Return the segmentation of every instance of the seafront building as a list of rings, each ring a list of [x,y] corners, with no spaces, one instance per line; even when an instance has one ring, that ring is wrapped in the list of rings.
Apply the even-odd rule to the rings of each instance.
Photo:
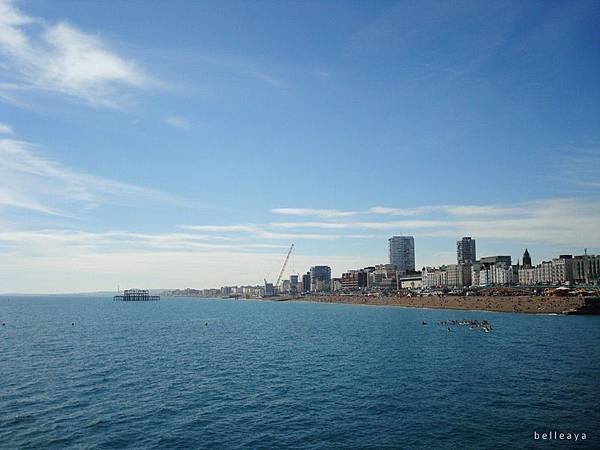
[[[447,266],[441,266],[437,268],[433,267],[424,267],[421,272],[422,276],[422,286],[425,288],[440,288],[444,287],[448,285],[448,279]]]
[[[426,267],[422,269],[422,286],[429,289],[499,286],[553,286],[577,284],[600,284],[600,255],[562,255],[549,261],[544,261],[534,267],[529,251],[526,248],[522,258],[523,264],[513,265],[511,256],[502,255],[483,257],[469,264],[455,264],[444,266],[438,268]],[[457,246],[463,241],[457,241]]]
[[[446,267],[447,275],[447,286],[460,288],[471,285],[471,266],[467,264],[451,264]]]
[[[383,264],[379,265],[376,265],[374,269],[368,273],[368,288],[375,290],[398,290],[398,270],[396,265],[392,264]]]
[[[342,287],[342,281],[341,277],[337,278],[332,278],[331,283],[331,291],[334,292],[339,292],[343,290]]]
[[[389,239],[389,263],[395,266],[400,271],[406,272],[415,270],[415,255],[414,236],[394,236]]]
[[[297,294],[299,291],[299,275],[297,274],[294,274],[290,275],[290,293],[293,294]]]
[[[326,292],[331,291],[331,268],[328,266],[314,266],[310,268],[310,292]]]
[[[598,281],[600,278],[600,255],[587,255],[587,251],[584,255],[576,256],[573,259],[572,269],[574,281],[578,283],[592,284],[594,281]]]
[[[490,266],[492,265],[503,264],[509,266],[512,264],[512,260],[511,256],[487,256],[489,257],[484,257],[480,258],[479,262],[484,265]]]
[[[470,237],[464,237],[459,241],[457,241],[457,264],[462,265],[467,265],[472,264],[477,261],[476,254],[476,241]]]
[[[534,267],[523,267],[519,268],[519,284],[524,285],[550,285],[573,284],[597,284],[600,280],[600,255],[589,255],[585,254],[576,256],[568,255],[562,255],[549,261],[545,261]]]
[[[342,290],[351,291],[363,291],[367,289],[368,285],[368,281],[369,271],[365,269],[361,269],[357,270],[350,270],[343,273],[341,278]]]
[[[301,292],[309,292],[311,288],[311,277],[310,272],[306,272],[308,273],[302,275]]]
[[[423,267],[420,272],[408,268],[414,265],[414,238],[410,236],[393,236],[389,241],[390,260],[394,262],[345,271],[340,277],[332,277],[331,267],[323,265],[313,266],[304,275],[291,274],[289,279],[283,279],[279,289],[271,283],[267,283],[263,286],[224,286],[219,289],[177,289],[163,293],[170,296],[231,297],[253,298],[273,296],[277,294],[291,295],[322,294],[332,292],[345,294],[358,293],[374,293],[380,295],[394,294],[402,290],[421,290],[447,289],[460,290],[471,287],[508,286],[528,286],[535,287],[569,285],[600,285],[600,255],[576,255],[564,254],[550,260],[534,265],[528,249],[525,250],[521,259],[522,263],[512,264],[512,256],[504,255],[488,256],[472,261],[475,256],[475,240],[467,236],[457,242],[457,260],[465,262],[437,267]]]
[[[398,285],[399,289],[406,289],[411,290],[416,289],[420,289],[423,287],[422,280],[422,275],[420,271],[416,271],[409,274],[404,275],[400,275],[398,279]]]

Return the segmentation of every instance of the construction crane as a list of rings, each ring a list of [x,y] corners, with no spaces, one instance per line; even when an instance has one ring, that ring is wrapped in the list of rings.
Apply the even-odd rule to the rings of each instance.
[[[293,250],[294,246],[294,244],[292,243],[286,257],[278,277],[277,280],[276,284],[274,286],[275,289],[279,289],[280,283],[291,254]]]

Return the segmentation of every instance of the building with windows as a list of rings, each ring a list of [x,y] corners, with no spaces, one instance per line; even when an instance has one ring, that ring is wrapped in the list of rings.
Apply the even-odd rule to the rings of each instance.
[[[375,269],[368,274],[368,288],[376,290],[398,290],[398,284],[397,279],[398,272],[395,265],[390,264],[375,265]]]
[[[489,266],[494,265],[501,263],[506,265],[509,266],[512,264],[512,260],[511,256],[490,256],[486,257],[482,257],[479,261],[481,264]]]
[[[446,285],[450,287],[455,287],[459,288],[469,286],[471,285],[471,266],[466,264],[451,264],[446,267],[447,275],[447,280]]]
[[[397,270],[403,273],[415,270],[415,259],[414,236],[394,236],[389,239],[389,263],[396,266]]]
[[[599,284],[600,280],[600,255],[587,255],[587,251],[586,254],[573,257],[573,278],[575,283],[594,284]]]
[[[342,279],[340,278],[332,278],[331,283],[331,291],[334,292],[338,292],[342,291]]]
[[[438,268],[428,267],[424,267],[421,272],[422,284],[423,288],[439,288],[447,286],[447,266],[442,266]]]
[[[310,292],[327,292],[331,291],[331,268],[328,266],[314,266],[310,268]]]
[[[422,280],[422,272],[414,272],[406,275],[398,276],[398,287],[401,289],[419,289],[423,287]]]
[[[484,287],[492,284],[492,275],[493,269],[484,266],[479,272],[478,276],[479,282],[478,286]]]
[[[311,272],[307,272],[307,273],[302,275],[301,292],[309,292],[311,288],[310,273]]]
[[[368,277],[369,271],[364,269],[358,270],[351,270],[343,273],[341,279],[342,289],[348,291],[365,290],[368,286]]]
[[[476,241],[470,237],[464,237],[459,241],[457,241],[457,263],[460,264],[466,264],[466,265],[474,263],[477,260],[476,255]]]
[[[480,286],[480,273],[483,267],[483,266],[480,262],[476,261],[476,262],[472,263],[470,269],[471,267],[471,285],[474,286]]]
[[[269,283],[265,282],[264,292],[264,296],[267,297],[271,297],[275,295],[275,288],[273,284],[274,283]]]
[[[536,279],[535,275],[536,269],[532,267],[522,266],[518,270],[518,283],[521,285],[532,285],[536,284]]]
[[[552,261],[544,261],[535,267],[534,280],[535,284],[547,285],[552,284]]]
[[[501,263],[493,266],[491,269],[493,269],[492,276],[492,284],[501,286],[517,284],[518,282],[518,266],[507,265]]]
[[[298,284],[299,276],[296,274],[291,274],[290,277],[290,291],[293,295],[294,294],[298,293],[299,289],[299,282]]]
[[[567,283],[573,283],[574,280],[573,275],[573,259],[572,255],[560,255],[559,258],[554,258],[552,261],[552,285],[561,285]]]
[[[222,286],[220,292],[221,290],[220,294],[223,296],[228,296],[233,294],[234,292],[234,291],[233,287],[229,286]]]

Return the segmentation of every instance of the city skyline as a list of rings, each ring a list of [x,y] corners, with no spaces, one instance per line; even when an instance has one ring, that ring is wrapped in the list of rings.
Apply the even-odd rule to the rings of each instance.
[[[387,238],[401,234],[415,237],[416,268],[456,263],[456,239],[472,235],[479,255],[509,254],[516,260],[527,247],[537,262],[564,253],[600,253],[600,86],[598,3],[581,1],[549,3],[459,2],[449,5],[417,2],[353,4],[334,2],[304,4],[180,2],[146,4],[122,2],[116,19],[113,8],[102,2],[88,2],[84,9],[71,2],[0,0],[0,257],[0,292],[62,292],[112,290],[116,285],[161,288],[226,285],[236,279],[248,284],[275,277],[291,242],[298,246],[290,262],[301,271],[318,264],[331,265],[333,273],[387,262]]]

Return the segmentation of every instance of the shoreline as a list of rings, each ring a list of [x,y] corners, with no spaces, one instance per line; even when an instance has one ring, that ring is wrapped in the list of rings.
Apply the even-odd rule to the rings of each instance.
[[[343,296],[318,296],[306,295],[308,296],[264,299],[274,301],[293,301],[298,300],[313,303],[346,304],[373,306],[387,306],[436,309],[465,310],[495,312],[518,313],[547,315],[552,314],[600,314],[600,297],[518,296],[499,296],[495,297],[477,296],[448,296],[400,297],[370,297],[361,295]]]

